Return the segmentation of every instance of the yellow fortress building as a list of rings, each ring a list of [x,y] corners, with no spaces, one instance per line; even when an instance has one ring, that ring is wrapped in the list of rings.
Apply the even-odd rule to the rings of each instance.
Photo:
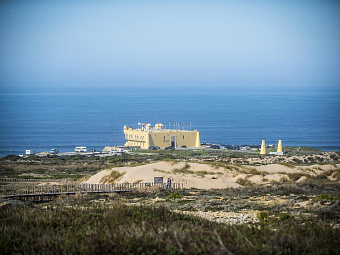
[[[158,123],[153,127],[149,124],[143,124],[139,123],[138,129],[133,129],[130,127],[124,126],[124,133],[127,140],[124,146],[131,147],[139,147],[142,149],[148,149],[151,147],[156,147],[165,148],[170,146],[175,148],[184,147],[200,147],[200,135],[197,130],[191,131],[187,130],[173,129],[164,129],[163,124]]]

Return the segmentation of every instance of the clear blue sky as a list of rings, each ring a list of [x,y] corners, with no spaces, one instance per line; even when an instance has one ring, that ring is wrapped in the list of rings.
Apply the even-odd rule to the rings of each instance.
[[[95,1],[77,0],[67,1],[1,0],[0,5],[0,85],[2,89],[15,88],[61,88],[69,87],[77,89],[92,86],[104,88],[128,87],[201,87],[205,88],[216,87],[227,88],[231,87],[252,88],[262,87],[331,88],[339,88],[340,82],[340,1],[286,0],[252,1],[160,1]]]

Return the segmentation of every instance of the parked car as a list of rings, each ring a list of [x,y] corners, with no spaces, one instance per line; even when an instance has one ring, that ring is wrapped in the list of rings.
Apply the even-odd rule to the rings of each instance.
[[[88,149],[84,146],[79,146],[81,147],[77,147],[75,148],[75,152],[86,152],[87,150]]]
[[[59,152],[59,150],[54,148],[55,149],[51,149],[50,152],[50,154],[58,154]]]
[[[175,148],[171,146],[167,147],[165,147],[165,150],[175,150]]]
[[[28,156],[35,155],[35,151],[33,150],[26,150],[25,152],[26,156]]]
[[[152,150],[157,150],[161,148],[158,146],[151,146],[147,149]]]
[[[181,148],[187,148],[186,145],[182,145]]]
[[[211,148],[214,149],[220,149],[220,146],[216,145],[212,145]]]

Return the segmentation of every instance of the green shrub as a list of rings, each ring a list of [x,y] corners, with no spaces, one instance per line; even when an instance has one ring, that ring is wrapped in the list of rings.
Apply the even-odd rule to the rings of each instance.
[[[322,193],[316,197],[315,200],[319,201],[326,200],[339,200],[340,198],[335,196],[329,195],[327,195]]]
[[[257,218],[258,219],[260,223],[265,223],[268,219],[268,213],[263,211],[262,211],[258,213]]]
[[[182,198],[183,196],[177,193],[179,192],[176,191],[171,193],[170,192],[170,196],[169,194],[168,197],[169,199],[173,199]]]
[[[280,213],[278,216],[279,220],[283,221],[291,219],[295,218],[294,217],[289,215],[290,214],[284,213]]]
[[[21,157],[18,156],[13,154],[8,154],[10,155],[7,155],[1,159],[6,160],[15,161],[21,158]]]

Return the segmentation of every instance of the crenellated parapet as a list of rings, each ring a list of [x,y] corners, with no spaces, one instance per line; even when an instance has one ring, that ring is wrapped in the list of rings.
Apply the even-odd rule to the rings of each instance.
[[[163,124],[158,123],[153,127],[149,124],[145,124],[139,125],[137,129],[133,129],[132,127],[124,126],[124,132],[126,141],[125,146],[132,147],[139,147],[142,149],[148,149],[151,147],[158,147],[163,148],[170,147],[200,147],[200,135],[197,130],[191,131],[192,130],[169,129],[164,129]]]

